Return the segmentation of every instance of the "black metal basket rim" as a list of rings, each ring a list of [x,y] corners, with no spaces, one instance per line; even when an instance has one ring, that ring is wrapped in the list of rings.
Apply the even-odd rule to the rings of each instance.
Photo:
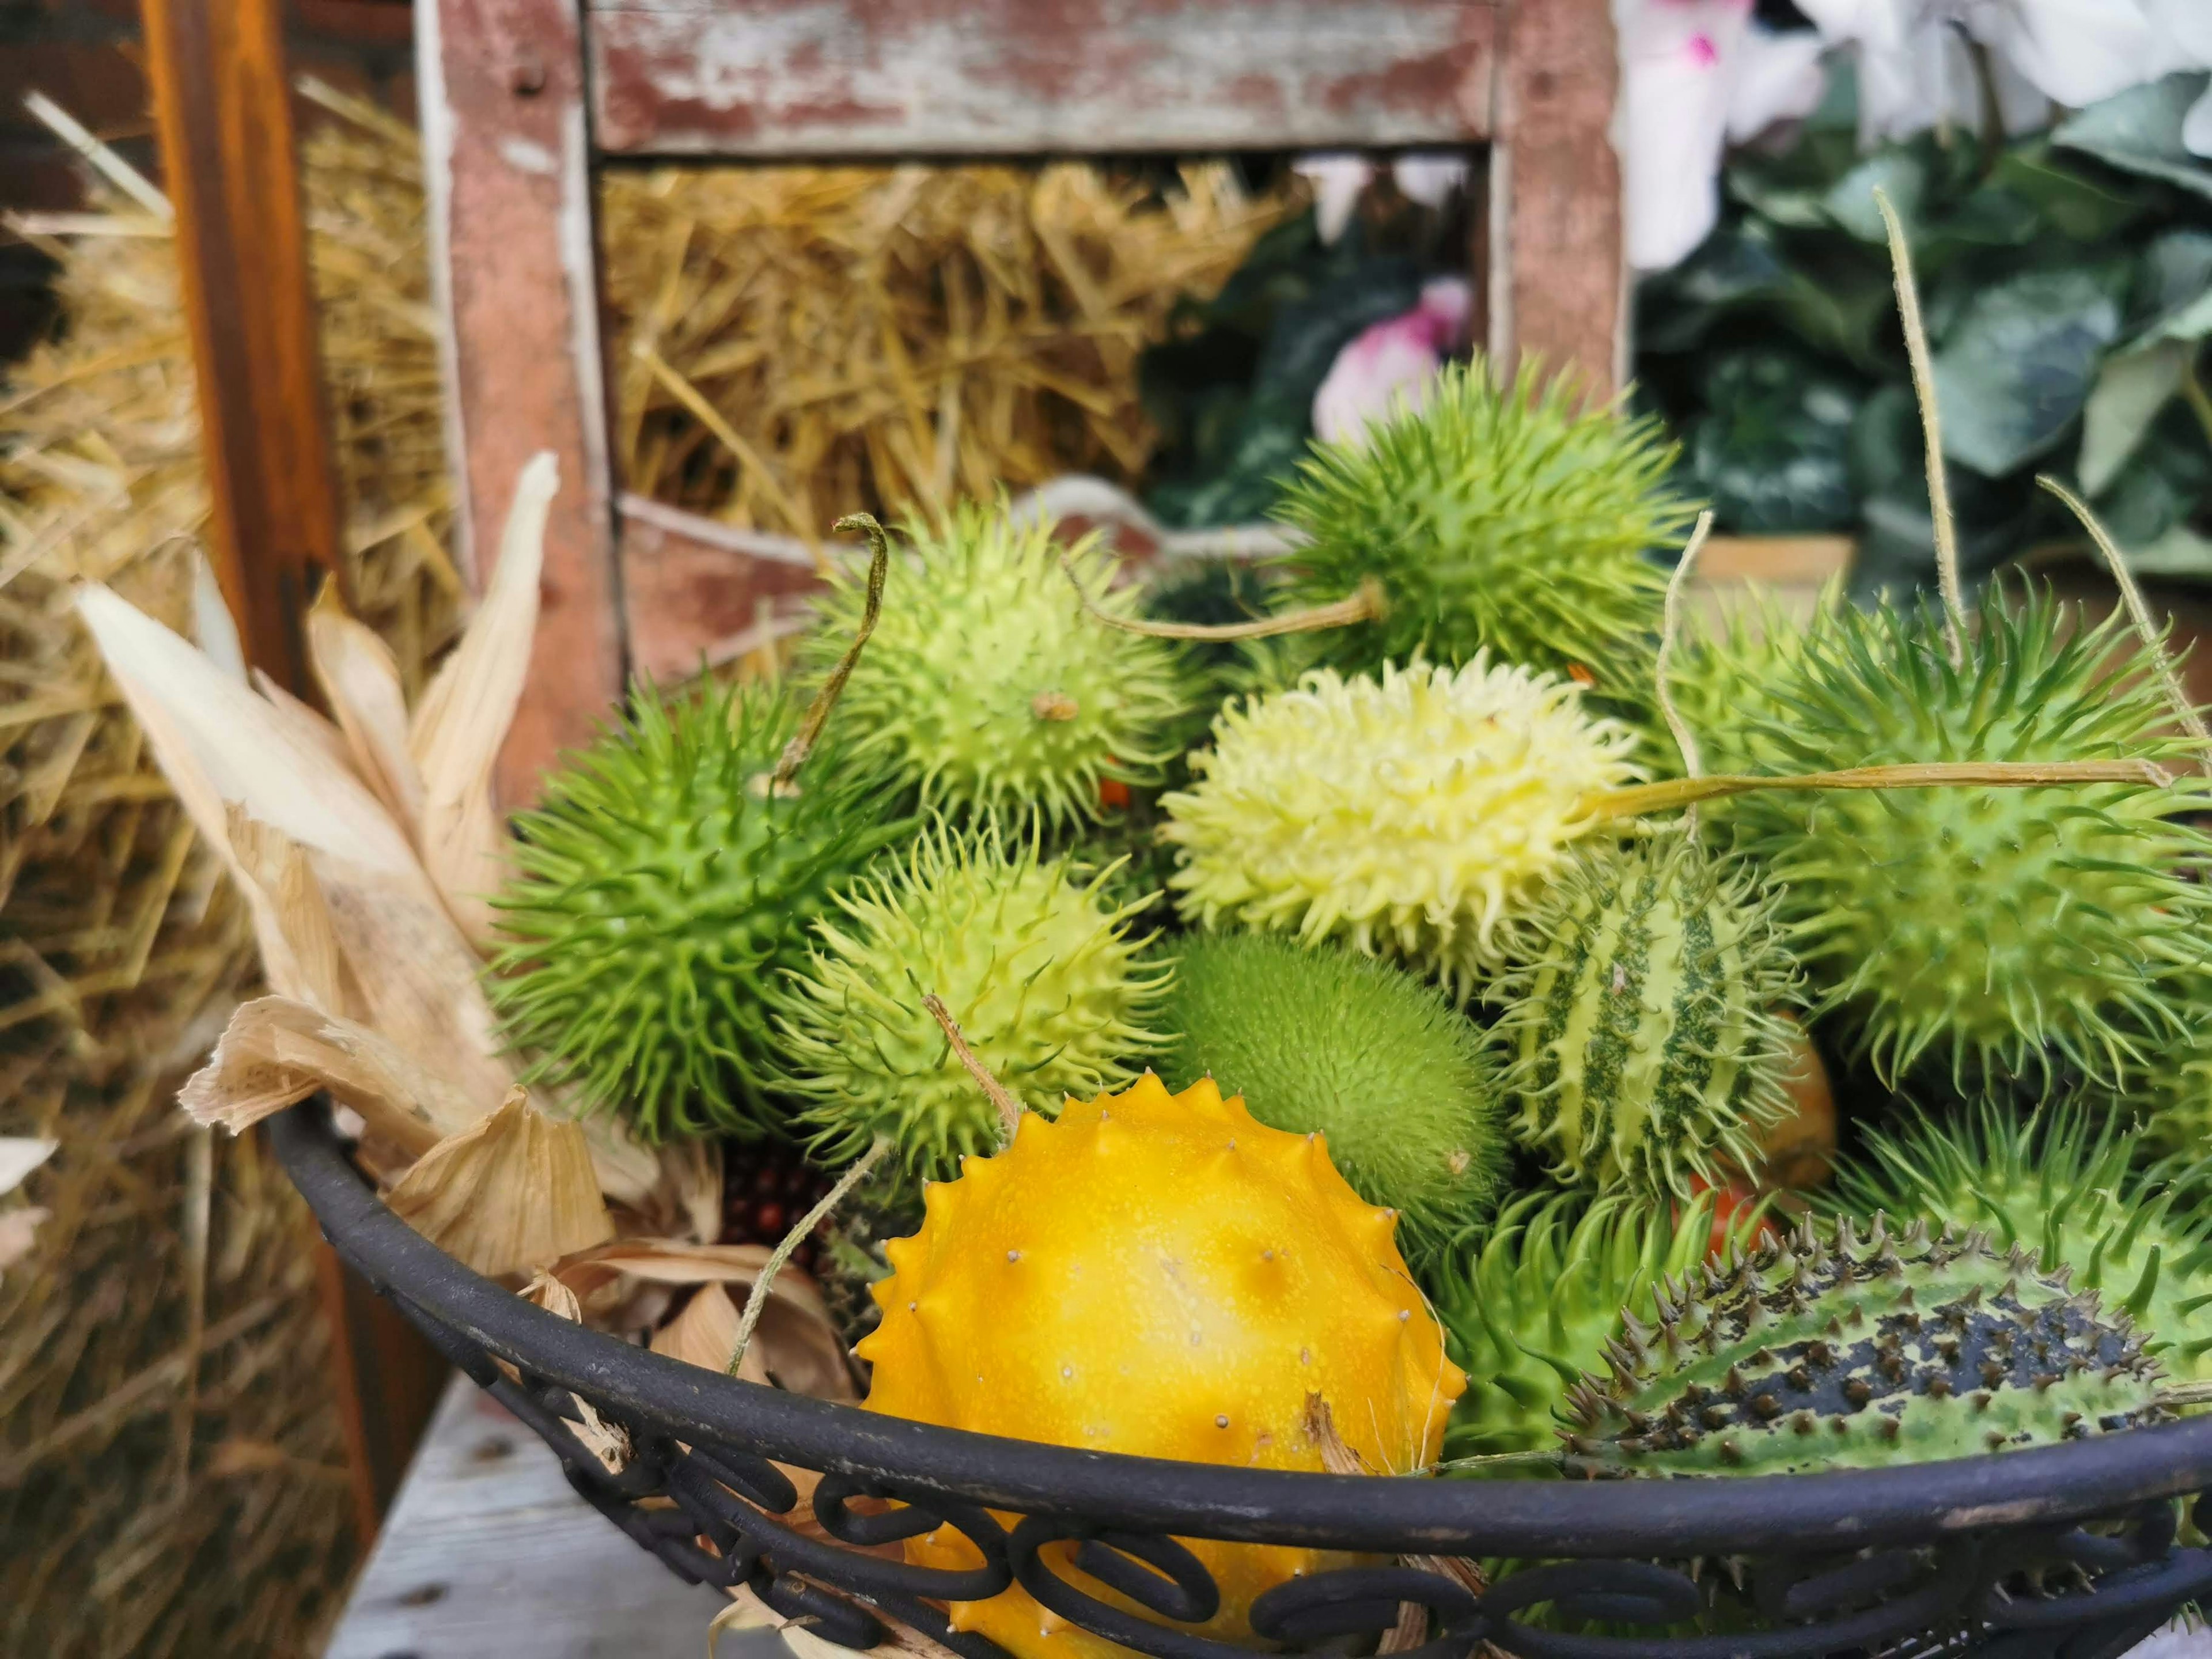
[[[271,1144],[336,1250],[378,1290],[538,1378],[685,1437],[747,1446],[780,1462],[1028,1514],[1138,1531],[1365,1551],[1491,1556],[1694,1555],[1838,1550],[1928,1541],[1933,1534],[2081,1520],[2130,1504],[2212,1488],[2212,1415],[2043,1448],[1882,1469],[1649,1481],[1400,1480],[1235,1468],[1083,1450],[911,1422],[714,1374],[562,1319],[465,1267],[392,1214],[356,1169],[334,1130],[326,1098],[319,1097],[270,1120]]]

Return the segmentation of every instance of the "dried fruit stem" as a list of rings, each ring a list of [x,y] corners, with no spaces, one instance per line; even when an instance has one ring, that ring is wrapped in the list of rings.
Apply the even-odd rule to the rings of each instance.
[[[1943,463],[1940,420],[1931,363],[1910,252],[1902,224],[1885,190],[1878,186],[1872,192],[1887,232],[1899,313],[1923,430],[1925,460],[1940,585],[1946,616],[1946,638],[1953,665],[1963,663],[1964,607],[1955,528]]]
[[[1065,549],[1060,560],[1086,612],[1095,620],[1115,629],[1150,637],[1190,641],[1234,641],[1326,629],[1381,618],[1388,611],[1387,601],[1380,583],[1371,578],[1363,580],[1354,593],[1339,601],[1241,623],[1205,624],[1151,621],[1115,616],[1098,606],[1081,582]]]
[[[813,1231],[860,1183],[890,1149],[892,1144],[887,1137],[878,1137],[866,1153],[846,1171],[827,1194],[789,1230],[773,1251],[750,1290],[725,1374],[737,1376],[756,1328],[768,1304],[771,1285],[791,1257]]]
[[[1668,584],[1664,604],[1662,635],[1655,667],[1656,692],[1658,704],[1683,760],[1685,777],[1695,779],[1702,775],[1702,760],[1695,737],[1680,715],[1671,694],[1668,674],[1679,629],[1680,597],[1711,530],[1715,516],[1710,508],[1701,512]],[[1685,827],[1692,836],[1697,833],[1697,806],[1693,801],[1685,811]]]
[[[787,744],[771,776],[770,796],[785,793],[811,750],[878,620],[890,556],[888,536],[873,516],[864,513],[841,518],[831,528],[839,532],[858,530],[865,533],[872,549],[863,613],[854,637],[811,703],[797,731]]]
[[[923,997],[923,1006],[941,1027],[954,1054],[990,1100],[1000,1115],[1006,1139],[1010,1143],[1018,1127],[1023,1109],[1003,1085],[975,1055],[940,997],[932,992]]]
[[[2085,501],[2050,475],[2039,475],[2037,483],[2070,510],[2090,536],[2110,569],[2144,647],[2181,721],[2203,748],[2212,751],[2212,729],[2209,729],[2201,711],[2192,703],[2167,652],[2122,552]]]
[[[1586,799],[1585,805],[1599,820],[1643,816],[1713,799],[1764,790],[1879,789],[1954,787],[2021,787],[2091,782],[2132,782],[2168,787],[2172,775],[2148,760],[2066,762],[1917,763],[1771,777],[1734,775],[1683,779],[1598,793]]]
[[[2157,1397],[2160,1404],[2170,1407],[2185,1407],[2212,1404],[2212,1380],[2201,1380],[2197,1382],[2165,1387],[2159,1389]]]

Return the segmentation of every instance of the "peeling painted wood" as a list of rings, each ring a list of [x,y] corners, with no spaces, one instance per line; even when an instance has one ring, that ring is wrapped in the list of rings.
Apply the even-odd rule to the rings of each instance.
[[[462,567],[480,582],[521,466],[536,452],[550,449],[560,465],[561,488],[548,525],[540,617],[528,688],[499,768],[500,799],[510,807],[528,802],[539,774],[562,749],[586,741],[623,685],[623,620],[616,552],[580,18],[574,0],[422,0],[416,11],[419,94],[425,141],[434,280],[444,324],[449,437],[459,490]]]
[[[1036,154],[1451,144],[1488,136],[1497,11],[1490,0],[596,0],[587,12],[598,141],[610,153],[769,157]]]
[[[1505,19],[1498,63],[1497,132],[1491,154],[1489,328],[1492,354],[1507,362],[1531,351],[1554,366],[1572,365],[1595,391],[1607,394],[1625,381],[1626,274],[1621,231],[1621,174],[1609,131],[1620,72],[1609,0],[1517,0]]]
[[[757,536],[635,496],[622,497],[622,561],[629,656],[634,672],[663,684],[672,684],[766,646],[800,627],[811,611],[806,599],[822,586],[814,557],[784,538]]]

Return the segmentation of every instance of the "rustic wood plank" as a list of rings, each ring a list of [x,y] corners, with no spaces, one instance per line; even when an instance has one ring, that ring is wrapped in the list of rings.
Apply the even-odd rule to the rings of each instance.
[[[770,157],[1042,154],[1447,144],[1480,140],[1488,134],[1495,9],[1490,0],[591,0],[588,19],[598,143],[612,154]]]
[[[445,326],[448,438],[459,489],[463,568],[481,581],[522,465],[540,449],[556,454],[562,480],[547,530],[541,609],[529,685],[502,757],[498,782],[503,805],[526,805],[540,772],[562,749],[586,740],[623,685],[623,628],[615,547],[595,228],[579,14],[574,0],[424,0],[416,9],[418,77],[435,282]]]
[[[620,498],[621,551],[628,646],[633,673],[662,684],[675,683],[760,648],[801,626],[810,612],[805,597],[821,587],[817,562],[806,549],[786,538],[744,532],[635,495]]]
[[[1622,240],[1620,167],[1609,135],[1620,70],[1609,0],[1516,0],[1504,21],[1498,57],[1496,134],[1490,154],[1491,262],[1487,297],[1490,349],[1502,362],[1534,351],[1549,364],[1577,368],[1596,391],[1608,392],[1626,380],[1626,269]]]
[[[325,1653],[325,1659],[483,1659],[483,1656],[526,1653],[533,1659],[696,1659],[705,1650],[705,1627],[725,1603],[714,1590],[684,1584],[572,1492],[550,1449],[465,1378],[454,1377]],[[787,1649],[769,1632],[725,1635],[719,1646],[722,1659],[791,1659]]]
[[[337,516],[317,350],[278,0],[143,0],[145,45],[168,196],[176,210],[184,310],[191,336],[211,500],[210,556],[250,660],[292,690],[305,685],[305,662],[297,617],[321,575],[338,570]]]

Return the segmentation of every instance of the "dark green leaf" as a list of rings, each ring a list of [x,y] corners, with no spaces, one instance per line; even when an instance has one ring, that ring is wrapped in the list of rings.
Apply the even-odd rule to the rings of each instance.
[[[1990,477],[2009,473],[2057,447],[2082,409],[2103,353],[2119,336],[2125,269],[2108,265],[2027,272],[1980,294],[1950,331],[1934,362],[1947,454]]]
[[[1856,520],[1856,499],[1850,483],[1850,434],[1861,394],[1856,385],[1828,374],[1802,352],[1770,349],[1734,352],[1716,359],[1703,386],[1706,410],[1686,434],[1688,465],[1698,491],[1711,497],[1719,524],[1729,531],[1749,533],[1808,532],[1847,527]]]
[[[2115,234],[2144,210],[2148,193],[2140,187],[2127,188],[2090,175],[2063,157],[2053,155],[2050,143],[2039,139],[2008,149],[1992,170],[1989,184],[2025,201],[2061,234],[2079,241],[2101,242]]]
[[[2054,144],[2090,155],[2118,169],[2177,185],[2212,198],[2212,167],[2191,155],[2182,143],[2183,121],[2190,107],[2206,88],[2208,76],[2201,72],[2182,72],[2124,92],[2086,108],[2061,125],[2051,136]]]

